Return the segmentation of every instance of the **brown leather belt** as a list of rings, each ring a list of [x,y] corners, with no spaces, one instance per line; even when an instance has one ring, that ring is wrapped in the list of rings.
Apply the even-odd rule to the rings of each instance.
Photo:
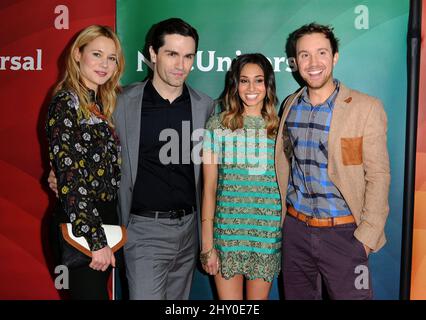
[[[312,217],[297,211],[292,206],[288,206],[287,211],[288,214],[303,222],[308,226],[317,227],[331,227],[344,224],[355,223],[355,219],[354,219],[353,215],[339,217],[325,218],[318,218]]]

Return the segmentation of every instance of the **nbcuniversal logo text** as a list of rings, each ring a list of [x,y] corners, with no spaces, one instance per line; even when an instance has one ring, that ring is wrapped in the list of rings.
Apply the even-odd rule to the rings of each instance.
[[[39,71],[43,70],[42,67],[42,49],[36,49],[35,55],[21,56],[0,56],[0,71],[9,70],[16,71],[20,70],[27,71]]]
[[[198,51],[196,55],[194,65],[192,68],[192,70],[196,69],[202,72],[224,72],[229,70],[233,58],[225,56],[217,56],[217,51]],[[279,72],[284,71],[289,72],[293,72],[297,71],[297,66],[294,58],[279,57],[267,58],[271,63],[275,72]],[[148,66],[149,68],[153,68],[152,64],[149,59],[146,58],[142,52],[138,51],[137,56],[137,72],[144,72],[144,64]],[[238,49],[235,53],[237,57],[243,53],[239,50]]]

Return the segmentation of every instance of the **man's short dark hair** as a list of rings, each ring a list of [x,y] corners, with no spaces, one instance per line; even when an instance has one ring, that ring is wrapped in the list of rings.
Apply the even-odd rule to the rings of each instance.
[[[154,26],[151,35],[151,39],[150,43],[155,53],[158,53],[159,48],[164,45],[164,39],[165,35],[171,35],[176,34],[184,36],[192,37],[195,42],[195,51],[197,51],[199,37],[196,29],[186,22],[179,18],[169,18],[158,23]]]
[[[296,45],[298,40],[305,35],[316,33],[322,33],[330,42],[332,50],[333,55],[338,52],[339,40],[335,36],[333,32],[334,28],[330,26],[326,25],[321,25],[314,22],[309,24],[304,25],[291,33],[287,40],[287,46],[288,44],[287,50],[289,51],[287,54],[292,57],[296,57]]]

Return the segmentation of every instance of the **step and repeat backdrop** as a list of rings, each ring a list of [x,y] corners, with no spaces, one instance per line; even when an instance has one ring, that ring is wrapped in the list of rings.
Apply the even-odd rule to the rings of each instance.
[[[281,101],[299,87],[291,74],[289,59],[285,53],[285,42],[289,33],[302,25],[313,21],[334,26],[336,35],[340,38],[340,58],[335,70],[335,76],[348,86],[380,98],[384,103],[388,118],[388,142],[391,164],[390,214],[386,227],[388,242],[379,253],[371,255],[372,283],[376,299],[398,299],[401,251],[401,230],[403,193],[407,84],[406,43],[409,7],[409,0],[390,1],[386,0],[263,0],[239,0],[232,2],[221,0],[159,0],[155,1],[125,0],[57,1],[14,0],[2,0],[0,4],[0,96],[3,111],[0,120],[0,262],[0,299],[58,299],[63,295],[55,289],[55,275],[47,233],[54,197],[46,188],[46,178],[49,166],[44,130],[44,122],[53,84],[57,81],[63,60],[63,50],[76,32],[91,24],[103,24],[115,27],[123,44],[126,60],[126,71],[122,81],[123,85],[146,78],[149,67],[144,49],[147,31],[156,23],[170,17],[179,17],[187,21],[199,31],[200,40],[193,71],[187,80],[189,84],[216,99],[224,88],[225,74],[233,58],[242,53],[261,52],[271,60],[276,74],[278,94]],[[426,267],[426,222],[421,204],[426,202],[425,174],[419,169],[417,181],[412,296],[425,299]],[[197,270],[191,294],[191,299],[210,299],[214,297],[212,283],[206,275]],[[426,143],[418,139],[418,168],[422,168],[421,161],[425,161]],[[282,299],[279,280],[275,279],[270,299]],[[419,137],[424,129],[425,97],[423,93],[419,125]],[[423,65],[422,86],[426,84]]]

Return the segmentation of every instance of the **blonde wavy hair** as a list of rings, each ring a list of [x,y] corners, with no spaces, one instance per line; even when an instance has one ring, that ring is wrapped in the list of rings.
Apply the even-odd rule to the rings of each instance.
[[[104,84],[99,86],[97,92],[97,98],[102,103],[103,109],[103,114],[110,122],[116,103],[117,93],[121,91],[119,80],[124,71],[124,67],[125,63],[121,45],[117,36],[111,28],[107,26],[92,25],[79,32],[70,47],[67,53],[65,71],[63,78],[56,86],[54,90],[54,94],[61,90],[71,90],[79,97],[81,115],[85,118],[89,118],[93,112],[93,107],[88,90],[81,77],[79,64],[75,58],[75,53],[77,49],[82,53],[87,44],[99,37],[103,36],[110,39],[114,42],[116,49],[117,63],[117,67],[110,79]]]
[[[244,54],[237,57],[233,60],[227,78],[227,82],[225,92],[221,102],[224,109],[221,122],[224,127],[234,130],[243,128],[244,122],[243,114],[244,112],[244,105],[238,93],[238,88],[241,71],[246,64],[256,64],[264,71],[264,81],[266,89],[266,94],[261,112],[262,116],[266,123],[267,134],[269,138],[275,138],[279,124],[279,119],[276,110],[276,106],[278,102],[276,94],[275,76],[271,64],[264,55],[257,53],[252,54]]]

